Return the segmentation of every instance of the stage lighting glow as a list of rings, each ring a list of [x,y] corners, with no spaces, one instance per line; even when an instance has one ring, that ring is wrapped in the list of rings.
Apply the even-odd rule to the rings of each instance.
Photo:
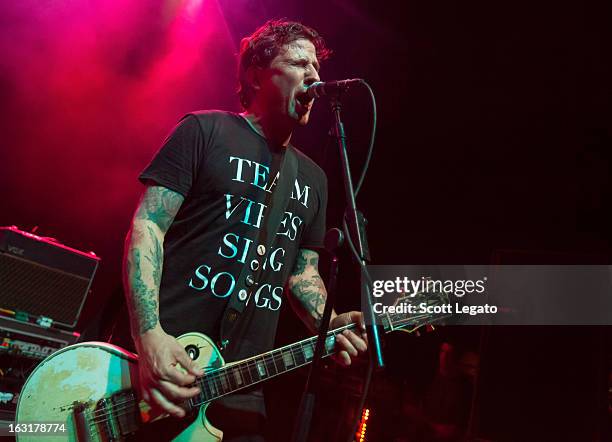
[[[201,8],[203,4],[204,0],[186,0],[184,5],[184,9],[187,16],[192,17],[197,16],[197,15]]]

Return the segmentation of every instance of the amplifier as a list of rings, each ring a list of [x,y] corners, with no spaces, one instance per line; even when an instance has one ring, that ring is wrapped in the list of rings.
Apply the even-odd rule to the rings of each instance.
[[[70,248],[53,240],[22,231],[13,226],[11,227],[0,227],[0,308],[18,312],[25,312],[28,316],[41,317],[55,325],[59,325],[71,329],[75,327],[100,260],[93,252],[87,253]]]
[[[33,369],[45,358],[55,351],[77,342],[79,333],[44,328],[37,325],[23,322],[10,318],[0,317],[0,421],[8,421],[13,422],[18,398],[25,381]]]

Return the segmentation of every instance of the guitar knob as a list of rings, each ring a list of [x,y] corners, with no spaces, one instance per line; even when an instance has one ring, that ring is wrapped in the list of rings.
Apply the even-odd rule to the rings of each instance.
[[[193,345],[189,345],[185,347],[185,350],[189,356],[192,360],[196,360],[199,356],[200,352],[197,346]]]

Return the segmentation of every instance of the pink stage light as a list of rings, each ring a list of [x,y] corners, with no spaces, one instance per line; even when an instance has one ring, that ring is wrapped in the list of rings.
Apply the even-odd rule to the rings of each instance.
[[[26,223],[39,224],[47,230],[53,225],[78,237],[90,238],[81,246],[92,250],[95,244],[120,244],[126,225],[116,217],[128,219],[142,189],[136,178],[172,127],[186,112],[206,108],[239,109],[235,92],[235,48],[217,0],[198,0],[135,2],[130,0],[54,1],[23,0],[3,4],[0,11],[10,25],[0,29],[0,50],[3,54],[0,64],[7,93],[3,97],[3,132],[12,147],[4,150],[2,163],[12,165],[0,172],[11,185],[14,201]],[[103,248],[95,247],[102,256],[109,254]]]
[[[204,0],[185,0],[184,5],[185,11],[188,16],[193,16],[197,15],[198,12],[201,7]]]

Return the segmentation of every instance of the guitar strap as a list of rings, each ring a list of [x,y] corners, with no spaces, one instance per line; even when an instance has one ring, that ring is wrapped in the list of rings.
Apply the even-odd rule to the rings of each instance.
[[[271,192],[266,192],[265,203],[268,212],[263,224],[248,251],[246,259],[224,312],[220,326],[219,340],[218,344],[221,350],[225,349],[229,343],[237,338],[232,335],[245,309],[250,304],[254,304],[253,295],[259,287],[259,282],[269,269],[268,259],[285,212],[287,208],[297,175],[298,165],[297,156],[292,146],[288,145],[281,154],[273,157],[269,176],[273,181],[279,171],[277,180]]]

